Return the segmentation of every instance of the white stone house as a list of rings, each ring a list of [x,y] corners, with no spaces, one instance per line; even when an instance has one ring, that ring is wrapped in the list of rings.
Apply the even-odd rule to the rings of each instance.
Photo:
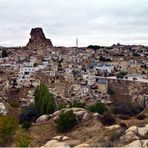
[[[114,70],[114,66],[106,64],[99,64],[93,68],[95,69],[93,70],[98,70],[103,72],[104,71],[108,71],[106,72],[110,73]]]
[[[29,67],[25,66],[25,67],[20,68],[19,75],[20,80],[24,80],[28,78],[32,75],[34,75],[35,71],[36,71],[35,68],[36,67]]]

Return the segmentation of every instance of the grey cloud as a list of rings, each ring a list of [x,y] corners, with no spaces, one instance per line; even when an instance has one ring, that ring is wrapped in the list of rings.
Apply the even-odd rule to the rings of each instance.
[[[96,44],[109,45],[117,42],[141,44],[143,43],[148,45],[147,37],[148,29],[148,5],[147,0],[121,0],[119,3],[119,0],[0,0],[0,18],[1,16],[0,25],[0,45],[25,45],[28,40],[30,31],[32,27],[36,27],[38,26],[43,27],[46,36],[52,39],[53,43],[56,45],[60,45],[73,46],[75,43],[75,38],[78,37],[80,41],[80,46],[86,46],[90,44]]]

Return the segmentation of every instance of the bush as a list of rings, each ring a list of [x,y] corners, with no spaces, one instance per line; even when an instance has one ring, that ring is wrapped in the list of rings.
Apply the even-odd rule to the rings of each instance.
[[[137,114],[137,119],[140,120],[144,120],[146,118],[145,114],[139,114],[138,116]]]
[[[135,103],[129,102],[128,103],[116,104],[115,103],[113,107],[112,107],[114,114],[131,115],[129,116],[133,115],[138,114],[142,111],[143,111],[143,107]]]
[[[106,111],[106,108],[104,104],[100,102],[98,102],[88,107],[88,111],[89,110],[92,112],[96,112],[102,114]]]
[[[28,147],[31,142],[31,137],[27,134],[23,132],[22,134],[22,132],[20,133],[16,136],[16,142],[15,140],[16,146],[17,147]]]
[[[22,124],[22,128],[27,129],[29,129],[31,126],[31,121],[24,121]]]
[[[135,104],[130,104],[131,111],[134,115],[137,114],[138,114],[144,110],[144,109],[141,105]]]
[[[31,105],[27,107],[24,109],[23,110],[20,116],[19,117],[19,121],[21,124],[26,121],[35,121],[37,119],[38,115],[36,108],[34,104],[31,104]]]
[[[67,104],[65,103],[59,103],[57,109],[58,110],[62,110],[60,109],[66,108]]]
[[[74,100],[72,104],[69,106],[72,107],[83,108],[87,105],[86,104],[85,102],[81,102],[76,100]]]
[[[76,115],[74,114],[72,110],[66,112],[62,112],[59,116],[59,118],[56,123],[58,125],[56,126],[58,131],[63,132],[65,132],[71,130],[77,123]]]
[[[7,116],[0,116],[0,142],[1,146],[5,144],[10,140],[12,139],[12,137],[15,133],[18,127],[18,123],[16,119],[13,117],[9,115],[5,115]]]
[[[103,125],[108,125],[109,126],[115,124],[116,120],[114,116],[110,115],[103,115],[103,117],[101,117],[101,121]]]
[[[15,108],[19,108],[20,104],[19,102],[13,101],[15,102],[10,102],[11,107]]]
[[[123,79],[127,74],[127,72],[122,71],[118,73],[117,76],[118,79]]]

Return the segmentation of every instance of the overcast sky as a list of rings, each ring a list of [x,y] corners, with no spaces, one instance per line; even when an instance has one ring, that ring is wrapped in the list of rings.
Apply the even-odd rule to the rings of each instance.
[[[132,44],[141,44],[148,45],[148,0],[0,0],[0,46],[21,46],[26,45],[30,37],[31,28],[42,27],[47,38],[50,38],[55,46],[74,46],[77,37],[79,40],[79,46],[86,46],[90,44],[105,45],[111,45],[115,43]]]

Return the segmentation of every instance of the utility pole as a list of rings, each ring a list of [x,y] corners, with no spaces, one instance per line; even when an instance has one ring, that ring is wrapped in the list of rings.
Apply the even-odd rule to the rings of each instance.
[[[78,47],[78,38],[76,38],[76,47]]]

